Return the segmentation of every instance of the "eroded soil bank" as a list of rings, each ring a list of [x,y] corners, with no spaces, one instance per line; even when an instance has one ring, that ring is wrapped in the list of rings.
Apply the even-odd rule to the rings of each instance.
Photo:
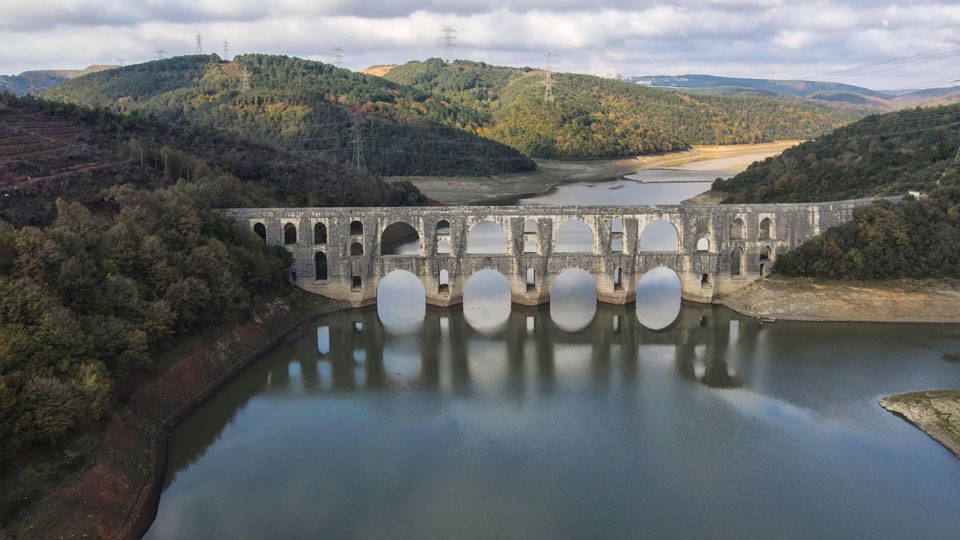
[[[740,290],[717,299],[714,302],[746,315],[763,319],[774,319],[827,322],[831,321],[909,323],[960,323],[960,280],[895,280],[867,282],[813,280],[808,278],[769,277],[758,281]]]
[[[942,391],[927,391],[889,396],[880,400],[879,404],[887,410],[900,416],[923,431],[932,438],[940,443],[960,459],[960,390],[944,390]]]
[[[508,174],[482,177],[430,177],[424,176],[383,178],[389,182],[409,180],[429,198],[447,205],[498,204],[509,204],[518,199],[542,194],[561,184],[577,182],[596,182],[621,178],[632,173],[653,168],[682,168],[688,170],[724,170],[734,174],[744,169],[751,163],[777,154],[800,141],[779,141],[768,143],[737,145],[696,145],[686,151],[616,160],[555,160],[537,159],[538,169],[527,173]]]
[[[85,457],[85,465],[59,485],[53,486],[0,533],[0,538],[139,538],[153,521],[162,488],[166,465],[167,437],[177,423],[245,368],[298,330],[304,322],[345,307],[327,299],[297,290],[292,291],[263,304],[245,320],[211,328],[182,342],[160,360],[161,369],[156,376],[128,383],[134,387],[106,421],[92,450]]]

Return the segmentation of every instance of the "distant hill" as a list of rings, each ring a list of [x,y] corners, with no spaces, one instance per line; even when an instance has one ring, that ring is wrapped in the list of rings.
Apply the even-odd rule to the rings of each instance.
[[[17,75],[0,75],[0,92],[7,91],[17,96],[28,95],[31,91],[31,78],[34,92],[41,92],[58,85],[68,80],[90,73],[111,69],[118,66],[106,65],[91,65],[86,68],[77,70],[38,70],[26,71]]]
[[[422,196],[409,184],[385,184],[373,176],[323,159],[295,154],[218,131],[186,125],[173,126],[135,116],[121,116],[108,112],[30,98],[11,98],[0,95],[0,218],[14,225],[38,225],[48,223],[55,211],[54,203],[57,198],[80,201],[85,204],[101,205],[101,191],[121,182],[152,189],[168,185],[181,179],[190,182],[200,178],[221,177],[223,191],[214,197],[224,206],[261,205],[271,203],[292,206],[334,206],[405,205],[423,202]],[[231,183],[246,183],[242,190],[230,188]]]
[[[384,77],[388,80],[413,87],[455,106],[462,115],[458,119],[458,125],[537,157],[618,157],[683,149],[692,144],[726,144],[764,142],[779,139],[803,139],[819,135],[858,118],[857,114],[804,103],[791,103],[749,96],[695,96],[587,75],[562,73],[553,75],[553,104],[544,100],[544,72],[528,68],[502,67],[460,60],[448,65],[438,58],[422,62],[411,62],[391,69]]]
[[[713,188],[728,194],[727,202],[801,202],[833,200],[884,195],[904,195],[909,190],[931,193],[946,189],[960,190],[960,165],[953,163],[960,144],[960,104],[931,108],[921,108],[871,116],[816,139],[785,150],[782,154],[751,165],[748,169],[732,178],[715,182]]]
[[[371,172],[387,175],[484,175],[535,169],[534,162],[512,148],[461,129],[461,118],[472,114],[424,92],[380,78],[353,72],[322,63],[282,56],[253,54],[236,56],[232,62],[223,62],[215,55],[182,56],[95,73],[73,79],[43,94],[51,99],[150,115],[166,121],[186,121],[228,131],[271,144],[305,156],[323,157],[350,163],[354,155],[354,125],[359,132],[360,153]],[[249,79],[249,88],[243,89],[244,69]]]
[[[696,94],[757,96],[794,102],[801,101],[813,103],[827,107],[848,110],[864,114],[893,111],[916,106],[935,106],[960,102],[960,88],[896,91],[879,91],[841,83],[794,80],[781,80],[723,77],[709,75],[692,74],[675,76],[650,76],[628,77],[624,79],[645,86],[677,90]]]

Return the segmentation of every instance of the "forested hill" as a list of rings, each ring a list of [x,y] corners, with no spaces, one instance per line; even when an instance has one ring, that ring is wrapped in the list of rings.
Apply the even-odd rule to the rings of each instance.
[[[384,77],[389,80],[409,85],[449,102],[461,113],[461,125],[491,139],[505,143],[535,157],[617,157],[682,149],[691,144],[725,144],[762,142],[780,139],[802,139],[817,136],[858,118],[857,114],[813,105],[788,103],[754,97],[695,95],[648,88],[630,83],[577,74],[553,74],[554,103],[544,101],[544,73],[530,68],[499,67],[464,60],[445,65],[439,58],[423,62],[413,62],[391,69]]]
[[[424,92],[379,78],[320,63],[279,55],[239,55],[231,62],[223,62],[215,55],[184,56],[129,66],[76,78],[46,92],[44,97],[86,105],[108,107],[117,111],[150,114],[167,121],[184,120],[264,141],[305,156],[324,156],[345,163],[353,161],[354,125],[359,129],[362,155],[369,170],[381,175],[480,175],[531,170],[536,164],[514,149],[457,128],[468,123],[472,114]]]
[[[960,104],[948,106],[908,110],[868,117],[816,139],[786,150],[780,155],[752,165],[745,171],[727,180],[716,180],[714,189],[729,194],[726,202],[800,202],[833,200],[881,195],[904,195],[909,189],[929,193],[954,186],[960,186],[960,165],[953,163],[960,144]]]
[[[102,190],[126,182],[149,190],[169,186],[181,181],[211,192],[211,203],[219,206],[276,205],[300,206],[403,205],[422,202],[422,196],[409,184],[386,185],[371,174],[320,158],[295,154],[211,129],[182,124],[174,126],[135,115],[123,115],[61,103],[0,94],[0,218],[14,225],[45,225],[55,216],[55,199],[60,197],[95,206],[102,205]]]

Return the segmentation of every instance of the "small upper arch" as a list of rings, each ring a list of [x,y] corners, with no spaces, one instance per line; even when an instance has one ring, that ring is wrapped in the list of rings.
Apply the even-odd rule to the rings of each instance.
[[[284,225],[283,231],[284,233],[284,244],[288,245],[297,243],[297,227],[291,222],[289,222]]]
[[[317,221],[314,226],[314,244],[326,244],[328,240],[327,239],[327,230],[326,225],[322,222]]]
[[[640,237],[640,245],[639,250],[642,252],[671,252],[679,250],[679,234],[675,225],[667,219],[659,218],[648,223],[644,228]]]

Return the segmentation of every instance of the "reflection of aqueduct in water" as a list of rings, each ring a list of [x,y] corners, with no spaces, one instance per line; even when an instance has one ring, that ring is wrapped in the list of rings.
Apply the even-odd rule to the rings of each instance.
[[[461,302],[466,279],[483,269],[494,269],[508,278],[515,303],[534,305],[549,301],[550,285],[563,270],[579,267],[594,276],[600,301],[619,305],[634,301],[637,282],[648,270],[662,266],[677,272],[685,299],[703,302],[748,284],[767,273],[777,253],[793,248],[826,229],[850,220],[856,207],[873,202],[869,199],[820,203],[696,206],[675,205],[618,207],[555,206],[226,209],[223,213],[259,234],[268,245],[283,245],[295,256],[290,278],[301,288],[358,305],[375,303],[379,281],[394,270],[407,270],[422,280],[428,304],[444,306]],[[557,241],[575,223],[593,237],[585,250],[572,251],[560,248]],[[478,228],[490,228],[503,234],[503,246],[478,248],[471,238]],[[389,254],[391,238],[418,241],[420,246],[409,254]],[[650,231],[660,228],[675,238],[671,246],[649,246]]]

